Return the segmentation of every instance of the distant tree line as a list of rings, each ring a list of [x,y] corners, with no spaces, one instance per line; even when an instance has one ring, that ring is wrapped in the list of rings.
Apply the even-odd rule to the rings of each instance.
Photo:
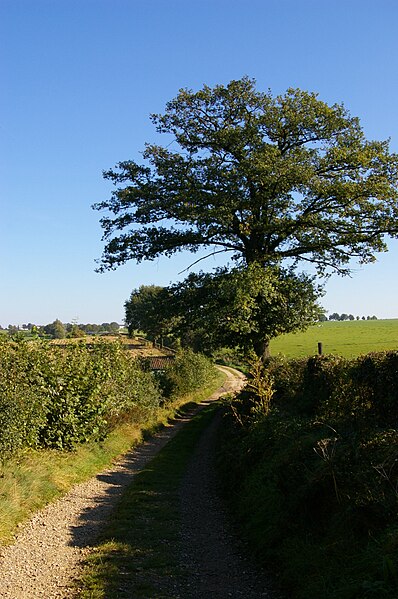
[[[6,332],[11,335],[22,333],[28,333],[40,337],[44,337],[56,339],[79,337],[87,335],[116,334],[120,331],[120,325],[116,322],[97,324],[91,323],[87,324],[67,323],[62,323],[62,320],[57,319],[51,323],[44,325],[38,325],[31,323],[19,325],[8,325]],[[3,330],[1,326],[0,330]]]
[[[350,320],[348,321],[361,320],[377,320],[377,317],[375,315],[371,316],[355,316],[351,314],[347,314],[345,313],[339,314],[337,312],[330,314],[328,318],[325,314],[320,320],[323,321],[329,320],[330,321],[345,321]]]

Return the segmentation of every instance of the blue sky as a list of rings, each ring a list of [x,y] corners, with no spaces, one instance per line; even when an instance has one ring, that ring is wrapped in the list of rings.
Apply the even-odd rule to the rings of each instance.
[[[359,117],[368,139],[391,139],[391,150],[398,152],[398,35],[398,2],[391,0],[131,0],[0,0],[0,274],[2,286],[0,301],[0,324],[47,323],[59,318],[63,321],[96,322],[123,321],[123,304],[132,290],[142,284],[169,284],[193,259],[189,253],[138,265],[131,262],[111,273],[95,274],[95,261],[102,253],[99,213],[92,210],[91,205],[109,197],[110,184],[102,178],[102,171],[125,159],[139,160],[145,141],[162,143],[148,117],[150,113],[161,112],[182,86],[197,90],[205,83],[211,86],[247,75],[256,79],[258,89],[281,93],[291,86],[318,92],[321,99],[329,103],[343,102],[351,114]],[[376,264],[357,269],[351,279],[334,277],[327,284],[323,305],[330,311],[398,318],[398,241],[390,241],[390,252],[379,256]],[[211,261],[201,267],[212,268]]]

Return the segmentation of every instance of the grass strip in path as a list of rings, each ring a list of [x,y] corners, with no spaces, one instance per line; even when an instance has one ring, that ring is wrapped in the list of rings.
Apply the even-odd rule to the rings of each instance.
[[[220,405],[219,402],[213,402],[197,414],[161,451],[149,464],[146,468],[136,475],[134,481],[123,496],[95,550],[88,558],[79,584],[80,590],[78,594],[79,599],[109,599],[131,597],[138,599],[156,599],[172,597],[172,579],[179,575],[179,557],[177,549],[179,540],[179,502],[178,495],[180,482],[202,431],[207,427]]]

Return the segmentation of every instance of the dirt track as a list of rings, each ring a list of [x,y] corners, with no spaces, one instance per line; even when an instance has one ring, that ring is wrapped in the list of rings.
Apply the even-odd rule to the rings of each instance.
[[[188,467],[180,490],[180,509],[182,517],[181,532],[181,567],[186,575],[179,578],[170,596],[174,599],[262,599],[282,599],[277,591],[270,575],[254,566],[247,548],[238,537],[218,492],[218,480],[214,460],[218,427],[223,415],[219,412],[203,433]]]

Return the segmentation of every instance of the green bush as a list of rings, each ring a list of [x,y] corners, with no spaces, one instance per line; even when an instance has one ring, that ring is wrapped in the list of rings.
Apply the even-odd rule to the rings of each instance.
[[[25,447],[44,447],[62,449],[72,449],[75,445],[91,440],[101,440],[118,424],[126,420],[140,422],[152,414],[159,406],[161,397],[158,387],[151,374],[143,371],[132,357],[119,343],[97,342],[90,346],[83,342],[58,346],[38,341],[17,343],[5,341],[0,345],[0,449],[4,458]]]
[[[230,416],[224,423],[221,456],[221,465],[226,492],[231,499],[243,530],[262,561],[267,565],[273,560],[278,566],[291,597],[297,598],[348,599],[374,597],[398,597],[398,441],[397,418],[398,386],[398,352],[366,355],[351,361],[334,356],[320,356],[309,360],[289,361],[274,359],[267,364],[264,380],[272,386],[271,409],[268,413],[254,407],[263,405],[262,397],[256,398],[253,384],[234,404]]]
[[[35,447],[38,442],[39,431],[46,421],[47,402],[43,390],[42,378],[37,363],[37,355],[28,348],[27,344],[22,342],[15,343],[1,338],[0,343],[0,453],[2,461],[20,449],[30,446]],[[37,354],[40,356],[40,349]]]
[[[97,374],[101,380],[101,401],[106,408],[106,431],[111,430],[117,425],[125,421],[143,422],[158,409],[162,399],[159,387],[153,374],[141,367],[140,363],[118,343],[104,343],[102,347],[98,344],[92,357]]]
[[[140,422],[158,408],[160,401],[159,391],[150,373],[145,373],[119,342],[98,341],[90,348],[83,342],[59,348],[52,347],[45,373],[46,393],[51,398],[48,409],[46,426],[41,430],[40,441],[43,446],[70,450],[75,444],[104,438],[116,425],[126,420]]]
[[[71,344],[64,347],[55,346],[47,351],[47,361],[43,369],[45,392],[48,398],[48,405],[46,422],[40,432],[40,446],[62,449],[71,449],[74,445],[91,439],[100,438],[103,433],[106,404],[100,401],[99,394],[101,387],[101,380],[95,367],[95,361],[90,359],[89,352],[85,346]]]
[[[126,421],[140,423],[149,420],[164,400],[159,383],[154,375],[141,366],[121,343],[98,340],[89,345],[84,341],[54,345],[45,341],[15,341],[2,340],[0,347],[0,450],[3,460],[25,447],[40,447],[70,450],[80,443],[101,440],[118,425]],[[168,393],[168,399],[178,397],[193,391],[209,382],[214,372],[212,364],[207,358],[189,351],[182,351],[177,355],[173,365],[163,377],[163,385]]]
[[[181,396],[192,392],[209,383],[214,376],[214,367],[212,363],[208,358],[201,354],[195,353],[187,348],[178,352],[171,367],[165,371],[165,379],[164,384],[169,397]]]

